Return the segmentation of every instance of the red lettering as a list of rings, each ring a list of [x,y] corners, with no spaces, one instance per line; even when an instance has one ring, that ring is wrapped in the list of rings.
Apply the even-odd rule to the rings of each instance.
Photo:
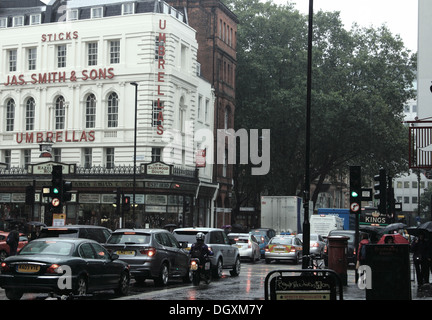
[[[29,133],[30,132],[26,132],[26,143],[33,143],[33,132]]]
[[[55,137],[56,142],[63,142],[62,137],[62,133],[61,131],[57,131],[56,134],[56,139]]]
[[[162,135],[164,130],[163,131],[163,126],[162,125],[158,125],[157,128],[157,133],[158,135]]]
[[[52,142],[54,134],[54,133],[50,131],[46,133],[46,139],[47,141],[51,141]]]
[[[86,133],[84,130],[82,133],[79,141],[81,142],[82,141],[87,141],[87,138]]]
[[[165,62],[163,58],[159,59],[158,60],[158,69],[164,69]]]
[[[37,132],[36,135],[36,143],[42,143],[43,141],[43,133],[41,132]]]
[[[163,27],[161,23],[163,21],[161,20],[159,20],[159,28],[161,29],[165,29],[166,27],[166,20],[163,20],[164,23]]]
[[[94,141],[95,139],[95,131],[91,130],[93,131],[90,131],[88,135],[89,135],[89,137],[88,141]]]
[[[158,72],[158,77],[157,81],[160,82],[164,82],[164,74],[166,73],[162,72]]]
[[[46,42],[47,38],[46,40],[46,34],[42,34],[41,42],[42,40],[42,42]]]
[[[161,87],[162,86],[158,85],[158,95],[164,95],[164,93],[160,92]]]
[[[114,76],[114,68],[110,67],[112,68],[108,68],[108,74],[107,78],[110,79],[112,79]]]
[[[16,136],[16,141],[18,144],[22,143],[23,138],[23,134],[17,133]],[[20,134],[20,139],[19,137]]]

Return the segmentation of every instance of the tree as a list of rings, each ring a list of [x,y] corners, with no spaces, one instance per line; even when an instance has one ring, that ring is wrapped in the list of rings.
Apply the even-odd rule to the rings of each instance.
[[[316,200],[325,177],[340,171],[347,171],[350,164],[361,165],[364,173],[372,175],[383,165],[391,175],[407,171],[408,132],[402,123],[403,107],[407,100],[414,97],[413,83],[416,58],[405,48],[399,36],[393,36],[386,26],[375,28],[362,28],[354,24],[350,30],[344,29],[338,12],[327,12],[319,11],[314,15],[311,126],[311,180],[318,182],[312,199]],[[275,195],[298,195],[304,181],[306,85],[307,65],[307,17],[295,10],[292,4],[276,5],[270,1],[263,3],[256,0],[231,0],[227,4],[239,18],[237,37],[236,101],[235,128],[271,129],[271,170],[265,177],[253,177],[248,174],[248,166],[237,166],[235,181],[236,197],[239,202],[242,195],[241,186],[245,185],[254,196],[264,193]]]

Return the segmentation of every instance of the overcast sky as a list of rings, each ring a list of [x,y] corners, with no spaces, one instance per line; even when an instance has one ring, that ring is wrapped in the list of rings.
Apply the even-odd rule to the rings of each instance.
[[[319,0],[313,0],[314,13],[320,9],[324,11],[340,11],[340,17],[346,28],[349,30],[353,22],[357,22],[360,26],[365,27],[373,26],[376,27],[386,24],[393,34],[399,34],[407,48],[413,52],[417,52],[418,24],[418,0]],[[295,7],[304,14],[308,14],[309,10],[309,0],[291,0],[290,3],[295,3]],[[287,0],[273,0],[274,3],[286,4]]]

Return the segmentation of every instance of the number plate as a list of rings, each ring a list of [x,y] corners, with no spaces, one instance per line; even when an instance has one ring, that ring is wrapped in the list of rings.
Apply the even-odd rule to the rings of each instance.
[[[24,273],[35,273],[39,271],[40,270],[40,266],[38,265],[22,264],[17,266],[17,272]]]
[[[196,271],[198,269],[198,265],[196,264],[192,264],[191,266],[191,270],[194,271]]]
[[[121,250],[119,250],[115,252],[119,255],[135,255],[135,251]]]

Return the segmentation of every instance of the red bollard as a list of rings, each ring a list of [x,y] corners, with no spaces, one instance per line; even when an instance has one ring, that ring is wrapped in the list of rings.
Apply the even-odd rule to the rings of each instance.
[[[343,236],[328,236],[328,267],[336,272],[341,278],[343,285],[347,286],[347,255],[348,241],[349,237]]]

